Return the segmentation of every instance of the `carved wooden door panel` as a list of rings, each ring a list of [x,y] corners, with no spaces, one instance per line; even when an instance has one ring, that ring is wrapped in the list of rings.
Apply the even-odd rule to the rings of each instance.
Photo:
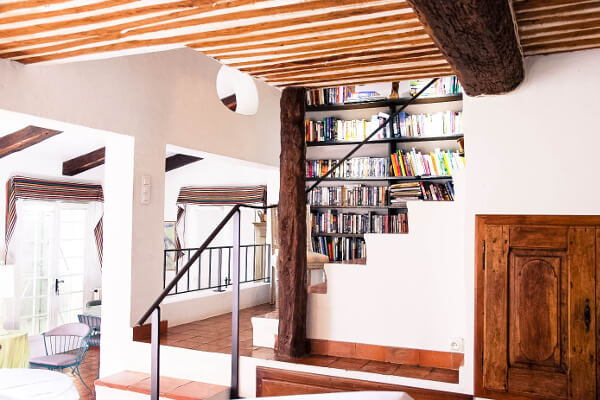
[[[528,397],[555,399],[594,400],[596,395],[595,281],[596,227],[577,226],[485,225],[483,348],[483,387],[487,390],[506,393],[510,399]]]

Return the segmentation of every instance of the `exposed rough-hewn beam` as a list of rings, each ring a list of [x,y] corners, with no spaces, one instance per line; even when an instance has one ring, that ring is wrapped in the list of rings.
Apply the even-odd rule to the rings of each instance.
[[[66,176],[73,176],[79,174],[96,167],[104,164],[105,160],[105,147],[103,147],[98,149],[91,152],[63,162],[62,174]]]
[[[511,91],[521,83],[524,76],[523,59],[516,34],[513,19],[508,0],[460,0],[450,1],[428,0],[408,0],[422,23],[456,72],[466,93],[472,96],[487,94],[498,94]]]
[[[0,159],[8,155],[25,149],[61,133],[61,131],[54,130],[33,126],[28,126],[11,134],[0,137]]]
[[[169,157],[168,156],[166,160],[165,173],[184,166],[197,161],[201,160],[203,158],[184,154],[176,154]]]
[[[281,144],[280,167],[280,187],[278,217],[280,243],[278,261],[279,293],[279,320],[277,354],[286,357],[298,357],[307,353],[306,332],[307,297],[306,280],[306,240],[305,167],[304,119],[305,115],[305,88],[285,88],[281,97]]]

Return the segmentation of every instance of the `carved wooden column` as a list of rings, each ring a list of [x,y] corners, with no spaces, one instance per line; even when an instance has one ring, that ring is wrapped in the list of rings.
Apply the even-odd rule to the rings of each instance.
[[[279,224],[280,246],[278,260],[279,294],[279,320],[277,354],[286,357],[297,357],[307,353],[306,335],[306,314],[307,300],[306,277],[306,234],[305,157],[304,122],[305,114],[305,88],[290,87],[283,90],[280,104],[281,108],[281,144],[280,167]]]

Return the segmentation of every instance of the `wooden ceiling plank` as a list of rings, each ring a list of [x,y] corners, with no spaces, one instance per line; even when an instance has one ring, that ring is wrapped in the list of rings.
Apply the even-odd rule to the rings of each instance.
[[[307,59],[295,60],[284,62],[271,63],[263,65],[240,68],[241,70],[250,74],[258,73],[267,69],[278,69],[292,67],[305,67],[303,66],[326,65],[327,62],[344,61],[358,57],[365,57],[369,58],[377,56],[389,56],[396,55],[400,58],[404,56],[419,54],[423,54],[423,52],[436,51],[440,51],[432,44],[427,45],[417,46],[402,49],[387,49],[381,50],[361,49],[357,52],[348,52],[335,55],[319,54],[315,57]]]
[[[75,7],[63,8],[55,10],[44,11],[7,16],[0,18],[0,25],[21,22],[25,22],[44,19],[53,17],[70,15],[80,13],[106,9],[137,2],[140,0],[106,0],[98,2]]]
[[[519,28],[519,35],[521,39],[525,38],[529,38],[534,36],[548,34],[552,34],[560,32],[573,31],[575,32],[586,29],[592,29],[598,27],[600,23],[600,18],[595,20],[585,21],[584,22],[563,24],[562,25],[546,26],[538,28],[524,29]]]
[[[215,10],[212,6],[213,0],[203,0],[202,6],[167,14],[168,19],[164,22],[154,24],[156,16],[136,21],[137,28],[131,28],[128,36],[212,23],[219,23],[266,16],[281,15],[294,12],[305,11],[312,6],[316,6],[314,11],[335,7],[337,2],[340,5],[350,5],[363,6],[352,9],[336,11],[340,13],[349,12],[352,17],[359,9],[358,13],[369,13],[368,9],[397,10],[396,4],[386,4],[378,6],[364,6],[365,2],[358,0],[331,0],[313,1],[270,7],[232,12],[216,15],[172,21],[179,18],[186,17]],[[4,38],[17,37],[63,29],[121,20],[130,17],[155,12],[183,8],[189,8],[192,3],[188,1],[159,4],[143,7],[90,16],[84,18],[33,25],[18,28],[1,30],[0,37]]]
[[[361,75],[355,77],[351,77],[338,80],[323,81],[311,83],[303,82],[297,84],[297,85],[309,88],[328,87],[347,85],[352,85],[379,82],[389,82],[403,80],[408,80],[429,78],[452,75],[455,73],[451,71],[449,72],[423,72],[412,74],[402,75],[374,76],[366,78]],[[280,87],[293,86],[287,83],[280,85],[274,85]]]
[[[325,62],[320,64],[302,67],[296,67],[298,66],[275,69],[269,69],[255,72],[251,75],[258,76],[264,76],[268,74],[274,74],[292,71],[296,72],[324,70],[332,70],[335,68],[344,68],[360,66],[377,65],[382,65],[394,63],[400,63],[413,62],[425,59],[437,60],[439,58],[443,58],[438,50],[433,50],[415,56],[398,58],[397,56],[389,57],[369,57],[368,59],[351,61],[343,60],[340,62]]]
[[[165,172],[169,172],[195,162],[202,160],[203,158],[184,154],[176,154],[166,158]]]
[[[466,93],[472,96],[487,94],[498,94],[511,91],[521,83],[524,77],[523,57],[515,30],[512,12],[508,1],[486,0],[457,0],[453,1],[425,0],[408,0],[423,25],[455,71]]]
[[[56,4],[65,3],[73,0],[25,0],[23,1],[18,1],[2,4],[0,4],[0,13],[7,13],[5,12],[20,10],[25,9],[29,9],[42,6],[46,6]]]
[[[62,174],[66,176],[74,176],[104,164],[105,162],[105,147],[103,147],[88,153],[63,162],[62,170]]]
[[[23,48],[50,43],[62,42],[70,40],[97,38],[97,42],[120,39],[128,36],[128,31],[134,28],[147,25],[171,20],[174,18],[179,18],[184,17],[191,13],[199,13],[225,9],[232,7],[238,7],[250,4],[255,4],[257,0],[231,0],[226,2],[218,2],[214,6],[196,7],[195,9],[137,20],[104,27],[73,32],[69,33],[43,36],[30,39],[20,38],[12,42],[4,43],[0,43],[0,50],[5,50],[17,48]]]
[[[571,4],[576,4],[585,3],[593,0],[528,0],[526,1],[514,1],[513,4],[514,9],[517,16],[521,13],[543,8],[553,8]]]
[[[563,6],[550,9],[544,9],[525,12],[521,13],[517,15],[517,20],[519,24],[523,21],[553,16],[559,14],[563,14],[580,12],[589,10],[593,8],[600,8],[600,1],[593,1],[588,3],[581,3]]]
[[[376,45],[382,42],[390,44],[392,43],[403,44],[414,44],[415,40],[429,39],[427,35],[424,31],[419,31],[416,35],[411,32],[407,33],[390,34],[373,36],[357,39],[337,41],[298,47],[258,52],[231,53],[205,51],[203,53],[221,60],[253,57],[266,56],[276,56],[284,54],[296,54],[306,52],[313,52],[317,50],[341,49],[345,47],[351,47],[357,45],[371,44]]]
[[[560,51],[572,51],[568,49],[571,49],[583,47],[588,48],[600,47],[600,37],[595,38],[590,38],[586,39],[574,38],[573,40],[545,43],[523,46],[523,49],[526,54],[529,54],[538,51],[544,51],[554,49],[567,49]]]
[[[320,43],[326,41],[333,41],[338,39],[355,40],[365,37],[372,36],[379,36],[379,34],[388,34],[391,32],[409,29],[414,32],[420,32],[421,24],[418,22],[410,22],[391,25],[379,26],[372,28],[361,29],[333,34],[334,29],[329,29],[320,35],[314,35],[298,38],[297,37],[303,35],[301,28],[299,33],[291,31],[275,32],[276,33],[254,35],[238,38],[232,38],[221,40],[210,40],[203,42],[196,42],[189,45],[189,46],[206,53],[206,50],[229,52],[256,50],[310,43]],[[231,45],[242,44],[241,46],[233,46]],[[261,43],[249,44],[253,42],[259,42]],[[285,32],[285,36],[280,35]],[[377,18],[374,22],[378,22]]]
[[[219,36],[252,34],[259,30],[263,30],[283,28],[296,24],[303,24],[328,21],[328,18],[342,19],[350,17],[356,10],[354,10],[315,15],[310,17],[298,18],[237,27],[213,31],[173,36],[155,39],[139,40],[134,40],[91,47],[51,54],[59,48],[71,48],[82,45],[92,44],[96,42],[103,42],[103,38],[93,39],[89,38],[57,45],[44,48],[37,48],[21,50],[9,53],[10,57],[3,55],[3,57],[10,58],[28,56],[26,61],[18,60],[25,63],[40,62],[32,58],[40,53],[45,55],[40,57],[40,61],[48,61],[81,55],[143,47],[177,43],[189,43],[204,38]],[[380,22],[389,21],[394,21],[398,20],[398,14],[379,18]],[[318,26],[305,29],[320,32],[327,30],[328,26]],[[124,36],[133,35],[132,30],[122,34],[118,33],[110,40],[116,40]],[[351,26],[360,26],[360,20],[347,23]],[[382,8],[369,8],[381,12]],[[0,45],[0,51],[8,46]]]
[[[421,42],[415,43],[411,46],[406,46],[400,47],[392,45],[376,46],[365,45],[348,48],[338,51],[333,49],[328,53],[323,52],[307,53],[292,56],[275,58],[267,60],[249,61],[243,61],[226,64],[236,68],[249,67],[259,67],[276,65],[280,65],[285,62],[293,62],[297,65],[304,65],[312,63],[322,63],[326,61],[331,61],[351,57],[365,56],[369,54],[380,54],[393,51],[410,51],[428,49],[426,50],[436,49],[435,45],[429,39],[425,39]]]
[[[332,69],[322,69],[311,71],[293,71],[289,73],[283,74],[259,75],[259,77],[267,81],[279,81],[292,78],[298,80],[307,79],[326,78],[332,75],[339,74],[341,70],[349,74],[360,74],[364,73],[367,76],[372,73],[399,73],[405,71],[412,71],[424,69],[445,68],[450,68],[443,56],[439,56],[437,60],[427,60],[421,64],[413,64],[406,66],[399,65],[396,63],[389,63],[381,65],[352,66],[336,67]]]
[[[308,77],[304,78],[281,80],[267,80],[267,82],[277,85],[292,85],[309,84],[328,81],[334,81],[344,79],[349,79],[387,76],[400,75],[405,75],[423,73],[442,73],[451,72],[452,68],[449,66],[436,66],[432,67],[427,67],[407,69],[393,69],[369,72],[355,72],[341,73],[323,76]]]
[[[540,36],[535,36],[521,39],[521,45],[524,47],[540,43],[552,42],[564,40],[569,40],[575,37],[580,37],[589,36],[600,35],[600,27],[596,28],[582,30],[579,30],[575,32],[562,32]]]
[[[563,23],[573,23],[578,21],[595,20],[600,19],[600,11],[592,11],[594,12],[589,12],[573,14],[557,15],[553,15],[531,19],[523,21],[517,21],[519,27],[537,26],[543,24],[550,24],[554,23],[558,24]]]
[[[61,131],[59,131],[33,126],[28,126],[13,133],[0,137],[0,159],[8,155],[25,149],[48,139],[61,133]]]

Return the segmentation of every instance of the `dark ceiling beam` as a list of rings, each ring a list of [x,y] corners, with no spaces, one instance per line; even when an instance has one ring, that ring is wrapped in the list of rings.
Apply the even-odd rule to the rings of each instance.
[[[203,159],[200,157],[192,156],[184,154],[176,154],[169,157],[168,156],[166,160],[165,173],[192,163]]]
[[[63,162],[63,175],[68,176],[73,176],[102,165],[105,163],[105,146],[91,152]],[[176,154],[166,159],[165,173],[184,166],[197,161],[202,160],[202,158],[183,154]]]
[[[103,147],[89,153],[82,155],[67,161],[63,162],[62,174],[66,176],[73,176],[79,174],[96,167],[104,164],[105,160],[105,148]]]
[[[450,1],[428,0],[408,0],[421,22],[448,61],[454,68],[466,93],[472,96],[488,94],[501,94],[515,89],[522,81],[524,77],[523,58],[518,41],[510,7],[509,0],[460,0]]]
[[[8,155],[25,149],[61,133],[61,131],[54,130],[33,126],[28,126],[13,133],[0,137],[0,159]]]

